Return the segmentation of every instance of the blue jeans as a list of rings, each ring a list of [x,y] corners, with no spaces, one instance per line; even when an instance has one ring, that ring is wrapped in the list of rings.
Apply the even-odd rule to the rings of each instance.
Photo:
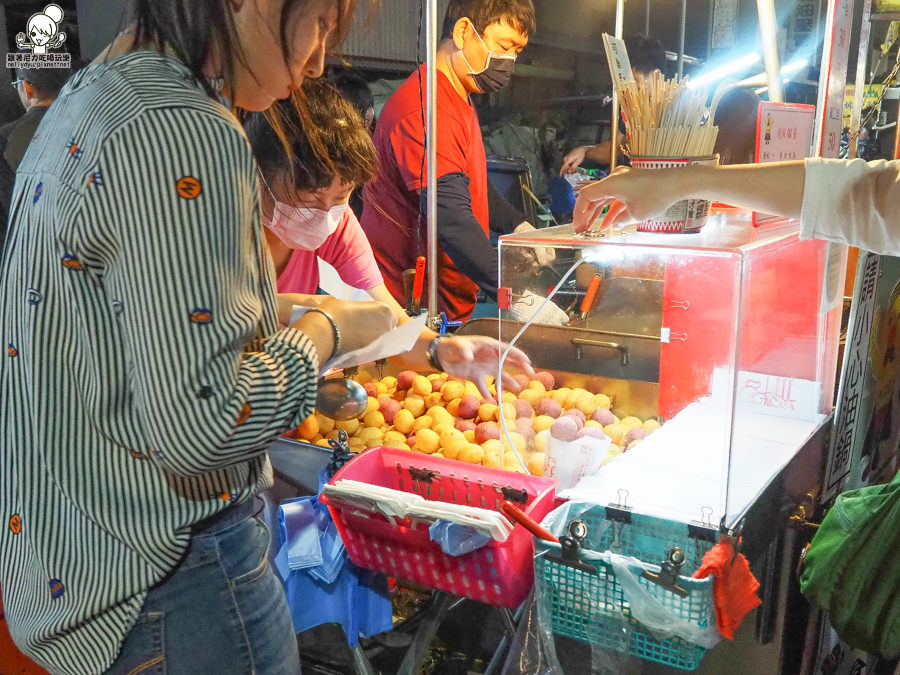
[[[142,611],[108,674],[232,675],[300,675],[300,666],[296,640],[283,588],[268,563],[267,551],[270,540],[268,528],[254,515],[257,499],[233,508],[210,524],[194,531],[186,556],[179,567],[161,583],[150,590]]]

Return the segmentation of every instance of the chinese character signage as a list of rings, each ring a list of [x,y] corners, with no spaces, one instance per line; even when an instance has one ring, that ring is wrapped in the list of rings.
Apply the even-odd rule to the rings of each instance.
[[[803,159],[810,156],[813,132],[815,123],[815,106],[773,102],[761,102],[758,109],[755,159],[756,163],[765,163]],[[753,224],[757,226],[783,218],[759,213],[753,213]]]
[[[843,103],[847,78],[849,51],[849,41],[853,17],[853,0],[829,0],[821,67],[821,74],[817,105],[819,116],[814,151],[813,155],[831,158],[838,158],[843,120]]]
[[[900,258],[864,253],[860,258],[854,293],[853,311],[847,333],[832,450],[826,474],[825,498],[842,489],[852,489],[863,485],[890,481],[898,467],[898,445],[900,441]]]

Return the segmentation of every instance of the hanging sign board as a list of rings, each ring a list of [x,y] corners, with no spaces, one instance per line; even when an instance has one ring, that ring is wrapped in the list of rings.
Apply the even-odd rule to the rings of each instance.
[[[850,40],[853,16],[853,0],[829,0],[822,59],[820,84],[817,105],[818,121],[814,155],[829,158],[838,158],[843,119],[843,104],[847,75]]]
[[[811,105],[771,102],[761,102],[758,107],[755,159],[756,163],[766,163],[802,159],[810,156],[812,140],[815,123],[815,107]],[[767,223],[784,220],[781,216],[776,216],[753,212],[753,226],[759,226]]]

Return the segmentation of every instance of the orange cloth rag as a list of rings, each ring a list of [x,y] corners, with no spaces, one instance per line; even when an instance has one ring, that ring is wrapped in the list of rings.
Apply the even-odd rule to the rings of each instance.
[[[726,541],[714,545],[703,557],[701,566],[692,576],[696,578],[703,578],[714,574],[714,599],[718,631],[725,637],[733,641],[734,633],[748,612],[760,605],[761,601],[756,593],[759,587],[759,583],[750,570],[748,562],[743,554],[735,554],[732,544]]]

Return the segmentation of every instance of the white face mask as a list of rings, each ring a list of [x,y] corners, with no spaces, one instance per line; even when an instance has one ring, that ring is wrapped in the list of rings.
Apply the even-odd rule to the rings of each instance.
[[[281,240],[284,244],[293,249],[301,249],[313,251],[319,248],[338,227],[348,207],[347,203],[339,204],[326,211],[321,209],[304,207],[295,207],[276,201],[272,219],[268,226]]]

